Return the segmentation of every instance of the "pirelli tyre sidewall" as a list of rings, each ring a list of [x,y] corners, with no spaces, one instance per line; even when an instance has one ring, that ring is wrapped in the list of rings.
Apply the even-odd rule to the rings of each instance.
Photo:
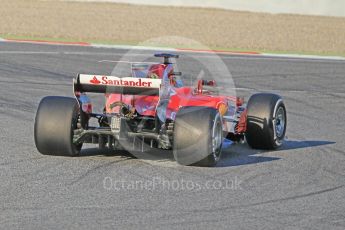
[[[79,106],[77,100],[74,98],[64,97],[50,96],[42,99],[38,107],[35,119],[34,134],[35,143],[37,148],[40,153],[46,155],[69,156],[75,156],[79,154],[81,148],[81,144],[77,146],[73,144],[73,132],[76,128],[79,114]]]
[[[211,167],[216,165],[220,157],[223,138],[222,121],[219,113],[216,109],[208,107],[183,107],[177,112],[174,126],[173,151],[174,157],[177,162],[182,165],[189,165],[207,167]]]
[[[287,124],[287,117],[285,105],[282,99],[279,95],[267,93],[259,93],[251,96],[248,102],[247,107],[247,130],[245,134],[246,140],[250,147],[257,149],[267,149],[267,150],[279,148],[283,143],[285,136]]]

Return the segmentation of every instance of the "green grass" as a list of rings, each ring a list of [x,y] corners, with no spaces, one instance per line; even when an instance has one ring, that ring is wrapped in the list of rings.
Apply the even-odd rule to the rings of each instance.
[[[112,45],[126,45],[133,46],[142,45],[140,42],[113,41],[105,40],[87,40],[68,38],[57,38],[33,36],[18,35],[6,34],[0,34],[0,37],[6,39],[32,40],[44,41],[55,42],[82,42],[99,44]],[[345,57],[345,53],[329,52],[313,52],[286,50],[274,50],[256,49],[250,50],[241,48],[219,47],[208,47],[209,50],[221,51],[236,52],[256,52],[260,53],[283,54],[290,54],[307,55],[330,56],[338,56]],[[181,46],[162,44],[148,44],[144,43],[143,45],[146,46],[153,47],[170,48],[193,49],[203,49],[206,47],[181,45]]]

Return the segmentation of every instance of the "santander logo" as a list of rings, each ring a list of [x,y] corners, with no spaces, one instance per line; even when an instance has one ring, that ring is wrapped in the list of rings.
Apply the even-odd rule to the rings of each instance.
[[[119,86],[132,87],[149,87],[147,88],[153,87],[151,79],[150,81],[146,79],[146,80],[139,78],[130,78],[132,79],[124,78],[112,78],[105,76],[92,76],[94,77],[90,80],[89,81],[91,84],[98,85],[100,84],[105,85]]]
[[[91,81],[90,79],[90,83],[94,84],[98,84],[102,83],[98,80],[96,76],[95,75]]]

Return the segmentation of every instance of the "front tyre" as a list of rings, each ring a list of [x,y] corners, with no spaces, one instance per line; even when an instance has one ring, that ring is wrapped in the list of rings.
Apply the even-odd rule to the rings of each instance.
[[[220,158],[223,138],[222,119],[217,109],[206,107],[183,107],[177,113],[174,126],[173,151],[174,157],[177,162],[182,165],[189,165],[205,167],[211,167],[216,165]]]
[[[279,148],[283,143],[285,135],[287,124],[286,108],[282,99],[279,95],[272,94],[266,93],[259,93],[251,96],[248,102],[247,107],[247,130],[245,134],[246,139],[249,146],[255,149],[266,149],[270,150]]]
[[[35,120],[34,131],[35,144],[40,153],[46,155],[69,156],[75,156],[79,154],[82,146],[73,144],[73,132],[77,127],[79,112],[79,106],[76,99],[72,98],[64,97],[49,96],[42,99],[38,107]]]

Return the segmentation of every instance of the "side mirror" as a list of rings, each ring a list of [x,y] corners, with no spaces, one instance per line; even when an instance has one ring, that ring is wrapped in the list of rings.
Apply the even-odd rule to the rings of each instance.
[[[216,86],[216,81],[214,80],[198,80],[197,93],[199,94],[203,94],[204,86],[207,88],[214,87]]]
[[[205,86],[216,86],[216,81],[214,80],[200,80],[202,81],[202,85]]]

